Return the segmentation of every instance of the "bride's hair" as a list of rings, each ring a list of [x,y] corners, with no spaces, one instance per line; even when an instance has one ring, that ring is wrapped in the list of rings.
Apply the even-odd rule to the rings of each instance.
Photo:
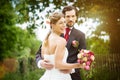
[[[64,17],[62,13],[60,12],[54,12],[49,16],[50,22],[50,26],[52,24],[56,24],[58,21],[59,20],[63,17]],[[48,40],[50,33],[51,35],[51,30],[46,37],[44,42],[43,46],[47,47],[49,45]],[[52,30],[52,25],[51,28]]]

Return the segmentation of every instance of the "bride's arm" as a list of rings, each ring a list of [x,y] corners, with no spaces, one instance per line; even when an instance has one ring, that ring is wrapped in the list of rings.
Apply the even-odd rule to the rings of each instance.
[[[81,64],[77,63],[67,63],[63,62],[63,59],[65,52],[66,41],[63,39],[61,40],[59,40],[55,51],[55,68],[60,69],[69,69],[78,68],[82,68],[83,66]]]

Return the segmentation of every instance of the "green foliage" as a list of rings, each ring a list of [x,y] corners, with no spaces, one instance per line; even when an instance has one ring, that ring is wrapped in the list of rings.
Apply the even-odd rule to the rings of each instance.
[[[95,68],[95,62],[93,62],[90,68],[90,70],[86,71],[88,70],[80,69],[80,73],[83,80],[89,80],[95,77],[94,76],[94,75],[96,71]]]
[[[14,36],[16,33],[17,32],[15,32],[17,28],[16,29],[13,25],[15,24],[15,19],[16,19],[14,11],[10,3],[8,2],[10,1],[4,1],[2,0],[0,4],[1,8],[0,9],[0,18],[1,16],[0,23],[0,34],[1,32],[0,37],[0,45],[1,43],[0,50],[0,59],[3,59],[5,57],[10,56],[11,52],[12,52],[14,47],[15,47],[15,40],[16,40]]]
[[[4,27],[0,29],[2,33],[0,35],[1,36],[0,39],[0,45],[1,43],[0,50],[1,54],[0,55],[1,59],[5,57],[12,57],[19,56],[26,53],[31,53],[32,51],[32,54],[35,53],[36,49],[37,50],[39,46],[39,42],[37,39],[36,40],[34,35],[30,35],[26,30],[23,30],[18,27],[10,26],[12,27]],[[26,52],[27,51],[29,52]]]
[[[110,49],[109,51],[110,47],[109,44],[110,44],[109,40],[105,40],[96,35],[96,36],[91,37],[87,37],[87,48],[94,52],[95,56],[95,62],[93,66],[94,67],[90,67],[93,68],[89,71],[81,70],[81,72],[83,80],[92,80],[90,79],[95,80],[106,80],[108,79],[104,79],[104,77],[101,77],[101,79],[99,79],[96,77],[94,76],[100,76],[100,74],[95,74],[100,72],[98,71],[100,70],[97,70],[96,66],[99,67],[101,67],[102,68],[99,63],[99,59],[97,58],[100,56],[97,56],[98,54],[101,55],[109,54]],[[98,64],[100,65],[96,65],[96,63]],[[108,75],[110,75],[109,72]],[[104,75],[106,76],[106,74]],[[105,77],[106,78],[108,77]]]
[[[110,50],[109,51],[110,47],[109,49],[110,45],[109,47],[109,41],[107,40],[108,41],[103,41],[105,40],[97,37],[90,37],[92,38],[87,38],[87,48],[94,52],[96,54],[108,54]]]
[[[35,35],[31,35],[27,30],[23,30],[20,28],[15,26],[16,21],[17,17],[13,8],[9,1],[1,1],[2,4],[0,4],[1,5],[0,12],[0,18],[1,16],[0,23],[0,45],[1,43],[0,50],[0,58],[1,60],[8,57],[18,57],[24,54],[34,54],[38,48],[40,43],[35,37]]]
[[[8,0],[4,1],[6,0],[1,0],[0,5],[0,27],[3,27],[7,25],[8,26],[14,25],[16,22],[16,17],[17,17],[14,10],[12,6],[9,2]]]
[[[11,53],[14,52],[14,49],[16,49],[16,44],[14,43],[18,42],[16,40],[16,33],[17,35],[16,30],[18,29],[14,27],[8,28],[10,27],[4,27],[0,29],[0,32],[2,32],[0,35],[1,36],[0,39],[0,45],[1,43],[0,50],[1,54],[0,54],[2,59],[3,58],[6,56],[9,56],[7,55]]]
[[[112,71],[113,70],[109,70],[109,68],[105,67],[101,67],[94,69],[97,71],[92,75],[94,75],[92,79],[95,80],[119,80],[120,78],[119,74],[117,74],[119,73],[114,70]]]
[[[40,70],[36,68],[34,71],[29,71],[29,72],[25,74],[17,73],[19,72],[10,73],[6,74],[4,78],[1,80],[39,80],[39,79],[43,73],[44,71],[45,70]]]

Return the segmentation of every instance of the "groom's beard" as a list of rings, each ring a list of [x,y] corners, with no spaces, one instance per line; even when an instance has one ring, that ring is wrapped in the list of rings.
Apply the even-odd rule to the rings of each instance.
[[[65,25],[70,28],[73,27],[74,23],[73,21],[70,21]]]
[[[73,25],[67,25],[69,24],[65,25],[69,28],[73,27]]]

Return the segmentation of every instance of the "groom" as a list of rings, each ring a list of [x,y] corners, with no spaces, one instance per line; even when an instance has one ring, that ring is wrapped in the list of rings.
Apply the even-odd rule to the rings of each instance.
[[[79,30],[78,30],[74,28],[74,24],[76,23],[77,19],[77,9],[75,7],[71,6],[65,6],[63,9],[62,14],[63,12],[66,22],[66,31],[64,35],[65,38],[67,42],[66,48],[67,47],[69,55],[68,54],[67,62],[70,63],[75,63],[77,62],[77,58],[78,50],[85,49],[86,49],[86,47],[85,34]],[[48,63],[50,61],[43,61],[41,58],[41,54],[40,56],[41,52],[41,48],[40,47],[36,55],[36,61],[39,68],[42,68],[49,69],[53,68],[53,65]],[[73,80],[81,80],[80,71],[80,69],[75,69],[75,72],[70,74],[72,79]],[[72,43],[74,41],[78,41],[79,45],[75,47],[74,47]],[[65,73],[69,72],[69,70],[63,70],[64,74]]]

